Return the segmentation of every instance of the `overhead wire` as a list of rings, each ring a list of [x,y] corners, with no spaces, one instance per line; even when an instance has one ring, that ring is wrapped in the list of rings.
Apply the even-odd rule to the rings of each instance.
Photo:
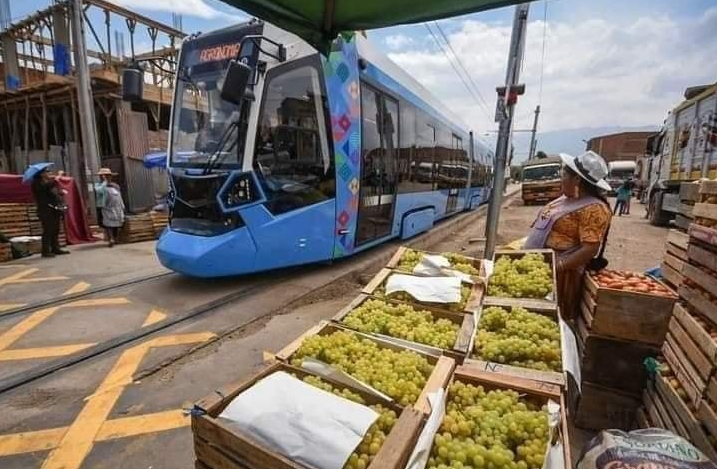
[[[486,114],[489,119],[492,119],[487,107],[483,101],[478,96],[468,82],[461,72],[459,68],[451,57],[446,51],[443,45],[434,32],[427,23],[423,23],[426,28],[429,32],[438,46],[440,51],[445,55],[449,63],[467,90],[476,101],[479,106]]]
[[[538,102],[542,104],[543,86],[544,74],[544,70],[546,51],[547,26],[548,8],[548,0],[544,0],[543,28],[542,42],[541,61],[540,71],[539,86]]]

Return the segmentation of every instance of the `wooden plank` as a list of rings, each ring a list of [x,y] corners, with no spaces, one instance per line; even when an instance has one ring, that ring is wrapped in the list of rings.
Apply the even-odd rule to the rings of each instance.
[[[600,287],[591,275],[585,275],[586,290],[596,293],[593,295],[596,306],[592,312],[593,319],[590,325],[591,332],[604,336],[656,345],[662,344],[672,312],[676,298],[655,295]]]
[[[464,362],[463,366],[476,368],[482,371],[503,375],[519,377],[541,382],[546,383],[546,385],[561,387],[565,386],[565,377],[563,373],[542,371],[492,362],[473,358],[467,358]]]
[[[711,252],[695,244],[691,244],[688,249],[687,254],[689,259],[709,269],[714,272],[717,272],[717,253]]]
[[[680,229],[687,231],[693,222],[693,219],[678,213],[675,217],[674,221],[676,226]]]
[[[717,296],[717,279],[690,264],[686,264],[683,269],[683,275],[689,279],[714,297]]]
[[[392,269],[396,269],[398,266],[400,262],[400,260],[403,255],[408,248],[404,246],[400,246],[391,258],[388,263],[387,262],[386,268]]]
[[[689,240],[689,236],[681,231],[670,229],[667,238],[667,242],[677,247],[683,251],[687,251]]]
[[[232,456],[221,450],[219,446],[213,444],[197,436],[194,440],[194,450],[197,460],[207,467],[213,468],[230,469],[252,469],[243,463],[237,458]]]
[[[697,319],[688,312],[682,304],[676,303],[673,313],[673,318],[677,320],[685,331],[691,338],[712,364],[717,364],[717,341],[711,337],[708,331],[699,323]]]
[[[706,356],[694,342],[689,334],[685,331],[677,320],[673,318],[670,323],[669,333],[674,337],[673,345],[677,346],[693,366],[695,370],[704,381],[706,383],[712,373],[714,366],[710,359]]]
[[[710,300],[706,298],[695,289],[687,286],[683,284],[679,287],[678,291],[681,298],[687,302],[693,310],[711,322],[717,324],[717,305],[713,304]]]
[[[653,425],[645,412],[645,410],[641,408],[642,409],[638,409],[636,416],[636,420],[638,428],[645,429],[650,428],[654,428],[654,425]]]
[[[593,430],[602,430],[608,428],[614,428],[628,430],[633,427],[636,412],[641,402],[639,397],[616,390],[585,381],[582,382],[581,389],[581,396],[578,402],[574,420],[577,427]]]
[[[684,389],[688,396],[692,405],[697,405],[702,397],[704,389],[704,383],[695,383],[692,373],[696,374],[694,371],[688,371],[689,364],[684,356],[680,355],[668,333],[668,339],[665,343],[662,350],[665,358],[674,373],[676,378]]]
[[[672,268],[677,274],[681,276],[681,274],[683,267],[686,262],[686,260],[680,258],[668,252],[666,252],[664,256],[664,263]]]
[[[676,289],[681,285],[683,280],[682,275],[678,271],[674,269],[669,265],[663,262],[660,267],[661,267],[661,272],[664,279],[669,285]]]
[[[362,293],[369,295],[373,294],[386,280],[392,271],[389,269],[384,268],[379,271],[366,286],[362,289]]]
[[[717,435],[717,413],[711,408],[711,403],[704,399],[700,404],[697,411],[697,417],[701,420],[707,428],[712,435]]]
[[[427,415],[431,414],[431,407],[427,396],[441,388],[445,389],[449,382],[453,373],[455,366],[455,361],[448,357],[442,356],[439,359],[427,380],[425,385],[414,406],[415,409]]]
[[[669,430],[676,434],[685,436],[687,435],[686,430],[682,433],[679,426],[674,422],[662,403],[654,392],[648,389],[645,392],[645,399],[647,408],[651,419],[660,423],[661,427]]]
[[[704,180],[699,182],[699,189],[698,193],[701,195],[717,195],[717,181],[711,180]]]
[[[462,365],[456,367],[453,377],[453,379],[463,382],[479,382],[484,385],[488,389],[504,388],[509,388],[522,393],[540,396],[546,399],[559,399],[561,395],[561,391],[560,387],[522,377],[499,374],[483,370],[472,365]]]
[[[679,195],[680,200],[685,201],[695,201],[699,199],[700,184],[692,182],[685,182],[680,184]]]
[[[710,379],[706,391],[704,395],[714,403],[717,403],[717,374]]]
[[[704,226],[697,224],[693,223],[689,225],[688,233],[690,237],[696,239],[712,246],[717,246],[717,230]]]
[[[694,418],[690,410],[685,403],[671,386],[667,382],[662,376],[656,376],[655,385],[655,396],[673,424],[676,428],[675,433],[689,439],[690,435],[690,426],[694,424]]]
[[[682,215],[687,218],[694,218],[693,212],[694,208],[694,205],[686,203],[679,203],[678,206],[678,213]]]

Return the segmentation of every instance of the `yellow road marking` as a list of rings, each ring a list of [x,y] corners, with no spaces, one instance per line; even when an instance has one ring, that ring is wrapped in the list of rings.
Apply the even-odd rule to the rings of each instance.
[[[11,304],[0,304],[0,312],[6,311],[18,308],[25,306],[25,304],[15,304],[9,303]]]
[[[104,299],[80,300],[59,306],[42,309],[35,312],[11,328],[0,336],[0,352],[6,349],[24,335],[51,316],[61,308],[72,307],[81,307],[102,306],[128,304],[130,302],[125,298],[108,298]]]
[[[77,283],[72,287],[63,293],[63,296],[75,294],[84,292],[85,291],[92,285],[88,283],[83,281],[81,281]]]
[[[41,469],[79,469],[95,442],[112,409],[121,395],[126,385],[131,383],[132,377],[147,351],[152,348],[203,342],[213,337],[214,333],[193,333],[155,338],[124,351],[110,372],[105,378],[96,391],[86,402],[85,406],[64,434],[60,441],[44,462]]]
[[[37,268],[30,268],[0,279],[0,286],[11,284],[24,283],[37,282],[50,281],[65,280],[68,278],[64,276],[38,277],[28,278],[27,277],[34,274],[40,270]]]
[[[76,344],[60,346],[53,346],[33,348],[13,349],[0,351],[0,361],[23,360],[27,359],[48,358],[63,356],[69,355],[80,351],[91,346],[95,345],[95,343],[85,343],[83,344]]]
[[[186,427],[191,424],[190,418],[180,409],[137,416],[125,417],[106,421],[101,427],[97,434],[97,442],[112,440]],[[5,435],[0,435],[0,455],[7,456],[26,453],[51,450],[58,446],[69,427],[61,427],[52,429]]]
[[[26,267],[26,265],[24,264],[13,264],[9,265],[0,265],[0,269],[11,269],[19,267]]]
[[[154,308],[150,313],[145,321],[141,327],[145,327],[156,323],[165,319],[168,316],[163,312]]]

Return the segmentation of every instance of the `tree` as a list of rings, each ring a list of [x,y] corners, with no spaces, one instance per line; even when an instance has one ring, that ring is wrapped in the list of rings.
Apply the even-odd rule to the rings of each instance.
[[[535,157],[537,159],[543,159],[547,158],[548,155],[545,152],[541,151],[537,151]]]

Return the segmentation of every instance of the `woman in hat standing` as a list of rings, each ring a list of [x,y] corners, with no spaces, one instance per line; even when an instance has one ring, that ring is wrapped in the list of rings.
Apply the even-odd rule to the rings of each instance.
[[[524,247],[528,249],[550,248],[556,251],[557,266],[558,298],[563,316],[568,319],[574,319],[578,310],[583,274],[586,268],[590,267],[598,269],[606,267],[606,263],[602,257],[606,237],[611,218],[611,208],[604,194],[611,187],[604,179],[608,172],[607,164],[598,154],[589,151],[576,157],[560,154],[563,161],[562,184],[562,196],[546,205],[540,212],[531,226],[531,230]]]
[[[102,221],[110,248],[118,241],[119,231],[125,221],[125,209],[119,185],[112,181],[112,177],[117,174],[108,170],[104,171],[100,170],[105,181],[103,206],[102,209]]]

